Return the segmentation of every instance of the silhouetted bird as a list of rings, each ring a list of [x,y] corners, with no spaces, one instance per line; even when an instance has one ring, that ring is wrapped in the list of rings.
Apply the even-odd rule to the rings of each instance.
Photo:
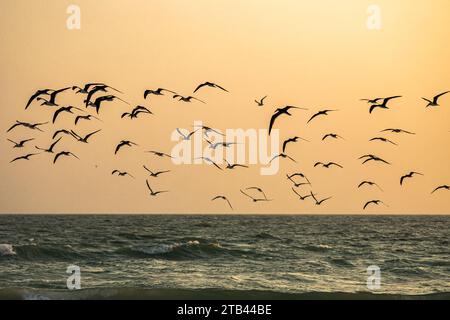
[[[46,149],[35,146],[36,149],[43,151],[47,153],[54,153],[54,151],[53,150],[56,145],[62,138],[61,136],[60,138],[52,143],[48,149]]]
[[[359,160],[365,159],[362,163],[362,164],[366,164],[366,163],[371,161],[380,162],[390,165],[390,163],[379,157],[374,155],[364,155],[359,158]]]
[[[65,112],[73,114],[73,111],[71,110],[75,109],[81,111],[83,111],[82,110],[76,107],[70,106],[66,106],[68,107],[62,107],[55,111],[53,116],[52,123],[54,124],[56,120],[61,113]]]
[[[418,172],[411,172],[405,175],[400,178],[400,185],[403,185],[404,180],[408,178],[411,178],[416,175],[420,175],[423,176],[423,174]]]
[[[156,172],[152,171],[149,169],[144,165],[143,164],[143,168],[149,173],[151,177],[155,177],[155,178],[162,174],[170,172],[170,170],[162,171],[158,171]]]
[[[10,163],[20,160],[30,160],[29,158],[33,156],[38,154],[39,153],[35,153],[33,154],[29,154],[22,156],[16,158],[11,161],[10,162]]]
[[[255,99],[255,103],[259,106],[261,107],[264,106],[264,101],[267,97],[268,96],[264,96],[264,97],[259,100],[260,101],[256,100]]]
[[[361,182],[358,186],[358,188],[360,188],[365,185],[374,186],[378,187],[381,191],[383,191],[379,185],[374,182],[370,181],[365,181]]]
[[[384,132],[399,133],[404,133],[412,135],[415,135],[415,133],[401,129],[389,128],[391,129],[385,129],[380,132]]]
[[[160,194],[170,192],[168,191],[155,191],[151,188],[149,183],[147,179],[146,182],[147,186],[150,191],[150,196],[156,196]]]
[[[381,141],[383,142],[392,144],[397,146],[398,145],[394,142],[390,140],[383,137],[376,137],[369,140],[370,141]]]
[[[322,204],[326,201],[332,198],[332,197],[325,198],[320,200],[321,201],[317,200],[317,199],[311,190],[311,194],[310,192],[312,198],[314,199],[316,205],[318,206]]]
[[[112,175],[115,175],[116,174],[121,177],[129,175],[127,176],[129,176],[133,178],[135,177],[127,172],[123,172],[116,169],[117,170],[113,170],[112,173]]]
[[[46,124],[49,122],[41,123],[33,123],[33,124],[25,122],[17,121],[15,121],[17,122],[6,131],[9,132],[15,128],[19,126],[22,126],[33,130],[37,130],[43,132],[43,131],[38,127]]]
[[[78,159],[79,159],[74,153],[67,151],[62,151],[55,155],[53,162],[55,164],[58,159],[62,156],[72,156]]]
[[[388,105],[387,107],[388,102],[394,99],[400,98],[403,96],[394,96],[390,97],[381,99],[384,101],[380,104],[381,103],[376,103],[370,106],[369,113],[372,113],[375,109],[379,108],[384,109],[389,109]]]
[[[189,96],[185,97],[178,94],[177,94],[173,96],[173,99],[177,99],[178,97],[178,101],[186,102],[188,103],[192,101],[192,100],[196,100],[200,102],[205,104],[205,102],[199,99],[192,96]]]
[[[119,150],[125,146],[131,147],[133,146],[137,146],[137,144],[133,142],[127,140],[122,140],[117,146],[116,145],[115,154],[117,154]]]
[[[12,140],[8,139],[7,140],[12,143],[14,144],[13,148],[23,148],[27,142],[32,141],[35,139],[33,138],[29,139],[19,141],[21,142],[16,142]]]
[[[43,95],[49,96],[51,92],[55,91],[51,89],[43,89],[41,90],[37,90],[30,98],[25,108],[25,110],[29,107],[34,100],[42,96]]]
[[[307,142],[309,142],[309,141],[300,137],[296,136],[291,138],[290,138],[284,141],[283,144],[283,153],[284,153],[288,144],[293,142],[296,143],[299,139],[303,140]]]
[[[294,109],[299,109],[306,110],[306,109],[293,106],[287,106],[285,107],[276,109],[271,118],[269,125],[269,136],[271,132],[274,124],[277,118],[282,115],[284,114],[290,116],[293,114],[289,113],[289,110]]]
[[[326,163],[318,162],[316,163],[315,163],[314,167],[321,166],[328,169],[329,168],[333,166],[336,166],[340,168],[344,168],[340,164],[333,162]]]
[[[101,129],[90,133],[83,137],[82,137],[72,130],[71,132],[75,139],[76,139],[80,142],[84,143],[88,143],[89,138],[95,134],[101,131]]]
[[[220,196],[217,196],[212,199],[211,200],[211,201],[215,201],[216,200],[221,199],[227,202],[229,206],[232,210],[234,210],[230,202],[226,196],[218,195]]]
[[[385,205],[386,206],[387,206],[383,201],[379,200],[370,200],[372,201],[368,201],[363,207],[363,210],[365,210],[368,206],[372,204],[377,205],[381,204],[380,203]]]
[[[432,194],[436,192],[436,191],[443,190],[450,190],[450,186],[446,185],[441,185],[443,186],[440,186],[434,189],[431,193]]]
[[[426,98],[421,98],[424,100],[428,103],[426,107],[434,107],[439,106],[438,102],[439,98],[446,94],[450,92],[450,91],[445,91],[447,92],[444,92],[435,96],[432,100],[430,100]]]
[[[121,118],[128,117],[131,119],[137,118],[139,114],[143,113],[145,114],[149,114],[153,115],[153,114],[150,110],[143,106],[137,106],[129,113],[127,112],[122,114]]]
[[[206,82],[197,86],[197,88],[192,92],[195,93],[202,88],[205,87],[217,88],[224,91],[228,92],[229,91],[224,88],[223,87],[211,82]]]
[[[322,139],[322,141],[326,140],[328,138],[338,139],[339,138],[345,140],[343,137],[337,134],[333,133],[329,133],[329,134],[324,135]]]
[[[151,90],[149,89],[144,91],[144,99],[145,99],[150,95],[164,95],[163,92],[169,92],[173,94],[176,94],[176,92],[162,88],[159,88],[155,90]]]
[[[314,119],[319,116],[324,115],[328,115],[329,112],[339,111],[337,110],[324,110],[320,111],[315,114],[309,119],[307,123],[309,123]]]

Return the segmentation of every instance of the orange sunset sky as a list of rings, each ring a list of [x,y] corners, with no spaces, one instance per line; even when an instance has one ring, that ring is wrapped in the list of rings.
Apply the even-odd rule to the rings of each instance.
[[[450,90],[450,2],[446,0],[345,1],[205,0],[81,0],[73,2],[58,0],[2,0],[0,4],[1,126],[0,153],[0,213],[199,213],[348,214],[450,214],[450,192],[445,190],[430,194],[438,185],[450,184],[450,94],[441,98],[439,107],[426,109],[423,99]],[[169,153],[174,144],[169,137],[175,128],[191,129],[196,119],[213,128],[267,129],[273,110],[287,104],[309,109],[295,110],[292,117],[280,117],[276,124],[281,140],[297,135],[310,141],[291,144],[287,152],[299,163],[281,160],[279,174],[272,176],[260,176],[260,166],[220,171],[209,165],[175,165],[168,159],[157,158],[143,151],[160,150]],[[40,106],[36,101],[25,111],[27,100],[38,89],[82,85],[89,82],[103,82],[123,91],[118,96],[131,103],[107,102],[99,115],[102,121],[87,121],[74,126],[74,115],[63,114],[56,123],[42,126],[43,132],[20,128],[5,133],[15,121],[44,122],[51,120],[55,107]],[[65,136],[56,149],[75,153],[81,159],[65,158],[53,165],[53,154],[40,154],[27,161],[10,162],[13,158],[38,151],[34,146],[49,147],[54,132],[63,127],[83,134],[102,129],[87,146]],[[178,102],[169,95],[143,98],[143,90],[161,87],[189,96],[198,84],[212,81],[228,89],[229,93],[210,88],[203,89],[194,95],[207,104]],[[318,198],[333,197],[319,207],[310,199],[299,202],[285,173],[305,173],[313,185],[299,188],[300,194],[316,193]],[[393,96],[404,96],[389,103],[390,109],[368,112],[369,105],[358,99]],[[249,186],[260,186],[273,201],[253,203],[238,191]],[[69,30],[66,25],[67,6],[77,4],[81,10],[81,30]],[[367,29],[368,7],[374,4],[381,8],[381,30]],[[132,120],[119,117],[137,105],[147,106],[155,114]],[[82,107],[83,96],[68,90],[57,97],[61,104]],[[390,161],[391,166],[375,163],[362,165],[358,157],[370,153]],[[140,144],[114,155],[114,148],[122,138]],[[155,170],[172,170],[158,178],[150,178],[142,168],[143,164]],[[412,131],[417,135],[380,134],[385,128],[400,128]],[[313,114],[322,109],[340,110],[306,124]],[[340,163],[344,168],[313,168],[316,161]],[[145,184],[148,178],[154,190],[171,190],[152,199]],[[424,173],[399,186],[400,177],[411,171]],[[373,206],[363,211],[364,202],[379,198],[389,206]],[[34,137],[23,149],[14,149],[9,139],[16,141]],[[362,180],[373,180],[383,188],[356,188]],[[233,204],[233,212],[223,201],[210,201],[215,195],[226,195]],[[111,176],[112,169],[127,170],[136,178]],[[396,142],[398,146],[368,140],[381,135]],[[334,132],[346,139],[322,141],[323,135]],[[253,100],[266,96],[265,106],[259,108]]]

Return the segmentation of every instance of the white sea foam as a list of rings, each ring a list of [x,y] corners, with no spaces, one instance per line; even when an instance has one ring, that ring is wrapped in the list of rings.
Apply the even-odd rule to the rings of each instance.
[[[8,244],[0,244],[0,256],[9,256],[16,255],[16,252],[14,250],[12,245]]]

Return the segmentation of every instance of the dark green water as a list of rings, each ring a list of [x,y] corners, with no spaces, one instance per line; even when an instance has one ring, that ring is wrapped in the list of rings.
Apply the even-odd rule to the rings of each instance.
[[[334,298],[372,298],[371,292],[383,297],[402,298],[421,295],[432,297],[447,298],[450,291],[450,216],[444,216],[254,216],[144,216],[22,216],[0,215],[0,298],[183,298],[195,296],[206,298],[234,297],[285,298],[319,297]],[[67,269],[72,264],[81,268],[81,291],[70,291],[66,289]],[[371,265],[379,266],[381,274],[381,287],[376,290],[367,288],[367,268]]]

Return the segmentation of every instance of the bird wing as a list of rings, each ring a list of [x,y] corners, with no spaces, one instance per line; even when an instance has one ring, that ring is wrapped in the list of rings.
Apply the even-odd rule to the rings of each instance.
[[[230,92],[221,86],[216,84],[212,84],[215,85],[213,86],[220,89],[226,92]]]
[[[445,91],[447,92],[444,92],[434,97],[434,103],[437,103],[439,98],[444,95],[450,92],[450,91]]]
[[[61,108],[55,111],[53,116],[52,123],[56,123],[55,122],[58,116],[61,112],[66,111],[66,108],[64,107]]]
[[[97,133],[101,131],[101,129],[97,130],[93,132],[92,132],[85,136],[84,140],[86,140],[86,141],[92,136]]]
[[[322,115],[323,113],[324,112],[319,112],[315,114],[308,120],[307,124],[308,123],[312,121],[312,120],[318,116]]]
[[[276,119],[281,115],[279,112],[275,112],[272,116],[269,124],[269,136],[270,134]]]
[[[43,94],[42,92],[38,91],[32,95],[29,100],[25,108],[25,110],[27,109],[34,100],[42,94]]]
[[[115,154],[117,154],[117,153],[123,145],[126,145],[122,142],[118,144],[115,150]]]
[[[203,87],[208,85],[206,84],[208,83],[203,83],[197,86],[197,88],[192,92],[195,93]]]
[[[330,165],[332,165],[342,168],[344,167],[339,164],[334,162],[331,162]]]
[[[375,203],[374,201],[370,201],[368,202],[364,205],[363,210],[365,210],[366,209],[368,205]]]
[[[15,128],[15,127],[19,126],[23,126],[23,123],[17,122],[6,131],[9,132]]]
[[[61,157],[61,156],[66,154],[63,152],[59,152],[61,153],[56,154],[54,158],[53,163],[55,164],[59,157]]]

